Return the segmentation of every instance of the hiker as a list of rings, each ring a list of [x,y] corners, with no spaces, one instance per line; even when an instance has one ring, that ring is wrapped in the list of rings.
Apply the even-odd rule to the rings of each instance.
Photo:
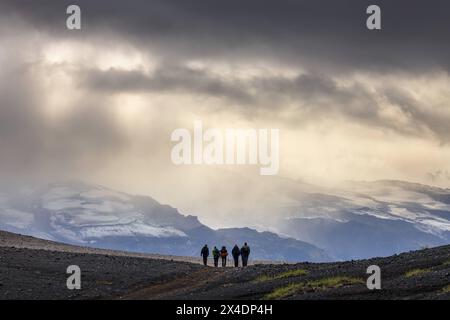
[[[236,243],[232,250],[232,254],[234,261],[235,268],[236,267],[240,266],[239,265],[239,257],[241,253],[239,248]]]
[[[225,246],[224,245],[220,251],[220,255],[222,259],[222,267],[226,267],[226,263],[228,254],[227,250]]]
[[[207,264],[207,259],[209,255],[209,249],[206,243],[205,245],[202,249],[201,251],[201,255],[203,258],[203,262],[206,267]]]
[[[245,242],[243,247],[242,247],[240,252],[242,257],[242,263],[243,267],[247,266],[248,260],[248,258],[250,254],[250,248],[246,242]]]
[[[220,255],[220,252],[216,246],[214,246],[214,248],[212,252],[213,257],[214,261],[214,266],[217,267],[218,267],[218,263]]]

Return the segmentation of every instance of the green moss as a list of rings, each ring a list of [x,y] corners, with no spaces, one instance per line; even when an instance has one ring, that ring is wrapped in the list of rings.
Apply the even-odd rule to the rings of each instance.
[[[421,269],[417,268],[409,271],[405,273],[405,277],[409,278],[413,277],[427,273],[431,271],[430,269]]]
[[[364,281],[360,278],[355,278],[343,276],[337,276],[339,277],[326,278],[312,281],[308,283],[307,282],[308,286],[314,288],[314,289],[321,288],[339,287],[345,285],[364,283]]]
[[[340,287],[346,285],[359,284],[364,283],[363,279],[343,276],[336,276],[338,277],[333,277],[314,280],[308,282],[298,283],[293,283],[283,287],[277,288],[263,298],[268,299],[278,299],[286,297],[296,293],[302,291],[309,289],[314,290],[323,290],[331,288],[335,288]]]
[[[307,270],[303,269],[294,269],[296,270],[291,270],[280,274],[275,277],[277,279],[292,277],[303,276],[307,275],[309,273]]]
[[[267,275],[263,275],[257,278],[256,279],[257,282],[262,282],[275,280],[287,278],[294,277],[304,276],[308,274],[308,271],[303,269],[294,269],[296,270],[292,270],[275,275],[271,276]]]
[[[271,281],[275,278],[272,276],[267,275],[263,275],[258,277],[253,281],[258,282],[262,282]]]
[[[278,288],[273,291],[265,296],[264,298],[269,300],[278,299],[289,296],[302,289],[303,289],[303,283],[298,283],[300,284],[290,284],[286,286]]]
[[[450,285],[448,285],[443,288],[442,289],[443,292],[446,293],[450,293]]]

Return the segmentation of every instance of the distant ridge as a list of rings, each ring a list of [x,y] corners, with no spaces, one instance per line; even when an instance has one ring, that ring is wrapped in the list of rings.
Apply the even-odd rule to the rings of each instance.
[[[0,193],[0,229],[16,233],[34,236],[43,239],[80,246],[131,252],[159,254],[173,256],[185,256],[198,257],[202,246],[207,243],[212,247],[225,245],[230,248],[237,243],[249,242],[252,249],[251,259],[259,260],[296,262],[301,261],[329,261],[330,257],[322,250],[308,243],[290,238],[283,238],[271,232],[261,232],[248,228],[239,228],[214,230],[204,225],[194,216],[184,216],[175,209],[167,205],[162,205],[150,197],[129,195],[96,185],[91,185],[79,182],[70,182],[28,187]]]

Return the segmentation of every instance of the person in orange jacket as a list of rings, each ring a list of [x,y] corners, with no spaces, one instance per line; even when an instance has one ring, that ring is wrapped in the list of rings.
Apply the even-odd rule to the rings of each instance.
[[[222,259],[222,267],[226,267],[226,263],[228,254],[228,252],[225,246],[224,245],[220,251],[220,255]]]

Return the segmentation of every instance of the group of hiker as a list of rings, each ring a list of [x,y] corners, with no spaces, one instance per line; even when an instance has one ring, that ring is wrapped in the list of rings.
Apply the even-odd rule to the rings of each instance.
[[[236,243],[231,252],[234,262],[234,266],[237,267],[239,266],[239,257],[243,258],[242,259],[242,265],[243,267],[247,266],[250,253],[250,248],[246,242],[240,249]],[[219,258],[223,259],[222,260],[222,267],[226,267],[228,252],[225,246],[222,246],[221,251],[215,246],[212,251],[212,255],[214,260],[214,266],[218,268]],[[207,261],[210,251],[206,243],[201,251],[201,255],[203,258],[203,262],[206,267]]]

